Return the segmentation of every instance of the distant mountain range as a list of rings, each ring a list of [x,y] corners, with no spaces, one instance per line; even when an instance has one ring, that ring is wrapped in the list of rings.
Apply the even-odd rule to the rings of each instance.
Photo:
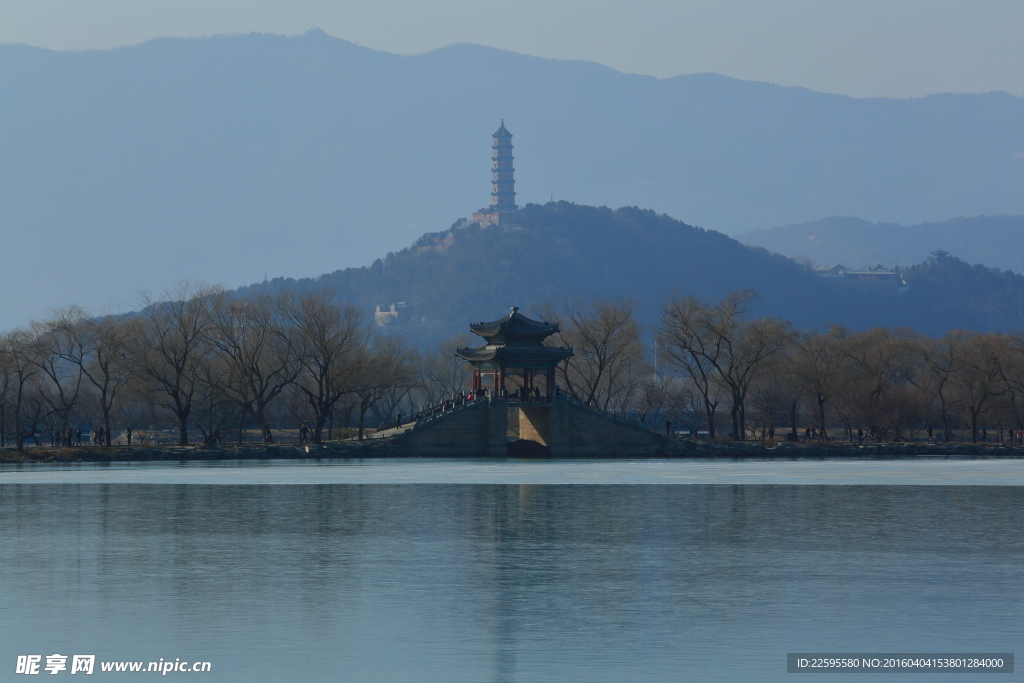
[[[449,230],[426,234],[410,246],[366,267],[344,269],[312,278],[279,278],[239,289],[240,294],[328,289],[337,292],[339,301],[357,305],[369,319],[378,305],[387,312],[394,303],[397,315],[389,325],[414,342],[429,343],[466,331],[469,322],[496,319],[515,304],[526,312],[544,303],[631,298],[641,305],[640,318],[648,325],[653,324],[667,299],[675,292],[713,299],[739,289],[753,289],[760,295],[755,314],[780,316],[799,328],[822,327],[837,323],[860,329],[876,326],[903,326],[938,335],[956,327],[987,331],[1020,328],[1024,322],[1024,276],[997,271],[949,257],[905,269],[906,290],[879,283],[839,282],[818,277],[806,266],[761,248],[746,246],[723,234],[684,224],[665,215],[632,207],[613,209],[555,202],[544,205],[529,205],[517,213],[512,227],[482,227],[460,218]]]
[[[750,232],[736,237],[743,243],[764,248],[797,259],[808,259],[816,265],[841,264],[856,269],[865,265],[906,266],[922,262],[934,251],[942,249],[965,261],[1024,273],[1024,216],[979,216],[968,218],[962,217],[942,222],[905,226],[897,224],[873,223],[856,218],[832,217],[806,223]]]
[[[857,215],[906,223],[977,214],[1024,214],[1024,100],[1005,93],[936,95],[914,99],[858,99],[705,74],[663,79],[621,73],[593,63],[541,59],[473,45],[455,45],[423,55],[403,56],[379,52],[313,31],[301,36],[250,35],[192,39],[163,39],[106,51],[58,52],[18,45],[0,45],[0,241],[5,258],[0,275],[0,329],[6,329],[54,306],[76,302],[93,309],[113,299],[131,305],[138,289],[160,290],[185,277],[235,285],[275,276],[299,276],[362,264],[489,202],[490,135],[503,117],[514,136],[519,202],[546,202],[553,196],[592,205],[642,205],[729,234],[834,215]]]

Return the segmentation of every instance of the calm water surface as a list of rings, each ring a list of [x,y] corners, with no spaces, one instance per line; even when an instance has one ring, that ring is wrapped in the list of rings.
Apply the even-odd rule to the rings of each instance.
[[[194,678],[211,681],[781,681],[801,676],[785,674],[787,651],[964,651],[1024,653],[1024,487],[994,485],[644,484],[252,484],[218,483],[10,483],[13,477],[47,468],[1,468],[0,478],[0,681],[13,680],[16,654],[96,654],[98,660],[209,659],[214,671]],[[1021,680],[1016,675],[928,675],[928,681]],[[812,675],[813,680],[905,680],[905,675]],[[153,674],[97,674],[89,680],[153,680]],[[116,471],[174,471],[149,467]]]

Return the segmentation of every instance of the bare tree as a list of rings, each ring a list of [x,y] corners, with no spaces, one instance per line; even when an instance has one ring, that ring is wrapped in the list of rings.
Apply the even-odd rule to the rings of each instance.
[[[209,286],[184,283],[157,301],[143,297],[139,333],[131,350],[133,364],[140,378],[159,391],[159,404],[173,414],[178,424],[178,445],[187,445],[189,418],[194,406],[194,399],[201,379],[200,372],[204,358],[210,351],[207,341],[207,333],[212,323],[210,299],[218,290]]]
[[[1016,429],[1024,429],[1024,331],[1005,335],[1001,353],[998,358],[1000,378],[1002,383],[1007,412]]]
[[[393,336],[382,336],[374,339],[372,344],[363,350],[354,393],[358,402],[356,406],[358,421],[358,440],[364,440],[365,419],[367,412],[396,389],[407,393],[415,384],[415,372],[412,364],[413,354],[405,348],[403,340]]]
[[[751,406],[756,413],[763,439],[765,431],[772,435],[775,424],[787,418],[791,433],[797,433],[797,423],[800,404],[806,394],[806,387],[802,378],[794,372],[793,349],[787,349],[766,362],[762,372],[758,373],[749,391]]]
[[[245,381],[235,375],[237,368],[230,360],[214,352],[203,354],[196,367],[196,382],[189,422],[201,435],[204,444],[209,445],[220,443],[229,423],[238,426],[239,432],[238,440],[240,444],[246,416],[253,417],[252,412],[238,400],[237,394],[231,394],[231,388],[236,388]]]
[[[332,301],[332,293],[321,291],[298,297],[293,294],[282,300],[282,313],[291,326],[292,345],[297,349],[300,368],[296,383],[312,410],[314,417],[313,441],[321,444],[324,424],[329,420],[335,405],[343,396],[354,391],[362,357],[367,341],[367,334],[361,327],[362,318],[359,310],[351,306],[342,308]]]
[[[690,377],[673,377],[665,384],[666,390],[666,412],[678,423],[688,425],[694,436],[698,434],[700,424],[706,421],[705,399]],[[713,423],[708,423],[709,438],[714,437],[715,429]]]
[[[50,332],[56,340],[55,348],[65,361],[77,367],[94,392],[100,413],[106,447],[111,445],[111,417],[114,406],[122,390],[132,378],[129,357],[131,342],[138,334],[136,321],[108,315],[95,319],[89,319],[79,307],[74,306],[58,312],[50,324]]]
[[[745,436],[745,398],[752,382],[767,360],[789,344],[793,334],[786,323],[774,318],[751,320],[744,319],[749,303],[755,296],[750,290],[733,293],[717,304],[701,302],[692,297],[676,298],[670,301],[662,315],[659,339],[672,363],[684,368],[698,385],[719,382],[727,388],[732,398],[731,411],[733,438],[742,440]]]
[[[691,309],[697,305],[696,300],[671,301],[663,314],[658,333],[658,338],[661,354],[686,378],[701,397],[708,427],[709,439],[716,439],[716,413],[722,399],[722,385],[718,380],[716,365],[720,348],[712,344],[705,344],[705,338],[695,334],[693,327],[686,322],[691,318]]]
[[[645,424],[649,418],[655,420],[666,412],[671,400],[671,383],[673,378],[667,375],[657,376],[652,375],[643,381],[640,386],[635,398],[635,406],[639,413],[641,424]]]
[[[465,388],[467,376],[465,361],[455,355],[456,349],[469,346],[471,341],[466,333],[445,340],[433,350],[417,355],[413,362],[418,375],[418,392],[422,394],[425,405],[434,405],[454,395]]]
[[[922,361],[915,348],[914,336],[910,331],[903,329],[891,330],[876,328],[851,337],[847,346],[852,380],[856,387],[859,400],[859,415],[869,423],[869,429],[878,439],[885,438],[895,425],[889,412],[893,398],[903,387],[913,384],[919,372]]]
[[[824,333],[806,332],[798,336],[796,346],[797,351],[793,360],[793,370],[802,381],[815,404],[818,427],[824,434],[827,426],[826,405],[840,388],[841,383],[846,376],[845,367],[849,360],[847,349],[848,333],[846,329],[840,326],[834,326]]]
[[[63,442],[63,437],[71,428],[72,416],[82,392],[84,374],[82,365],[67,359],[72,353],[66,337],[60,333],[59,326],[50,320],[39,322],[33,322],[31,327],[35,352],[31,355],[32,361],[41,371],[39,387],[43,399],[49,406],[49,413],[54,419],[52,430],[57,442]]]
[[[1005,389],[1001,381],[999,358],[1006,345],[1003,338],[996,334],[973,334],[966,339],[964,347],[964,360],[953,378],[954,390],[970,427],[972,443],[978,441],[979,420],[991,407],[993,398],[1002,394]]]
[[[273,438],[268,416],[268,407],[296,378],[300,372],[299,349],[280,314],[281,309],[266,294],[244,299],[231,298],[224,292],[211,298],[212,319],[208,334],[209,345],[227,367],[224,377],[223,392],[248,413],[260,428],[264,443],[273,443]]]
[[[559,323],[560,331],[554,338],[557,344],[573,348],[573,356],[558,368],[558,374],[566,390],[576,398],[605,410],[616,409],[623,410],[644,381],[651,373],[641,335],[641,329],[635,318],[637,307],[632,301],[605,301],[596,301],[590,305],[570,304],[559,314],[550,305],[541,310],[545,318]]]
[[[844,377],[832,399],[833,413],[846,430],[851,442],[855,439],[854,435],[855,429],[860,429],[859,425],[864,418],[862,411],[864,403],[861,396],[863,383],[859,381],[860,377],[854,370],[853,365],[848,365],[844,371]],[[794,418],[794,431],[796,422]]]
[[[7,379],[8,396],[7,402],[10,419],[13,423],[15,445],[19,451],[23,450],[25,441],[30,438],[38,444],[38,435],[44,431],[43,423],[51,416],[52,411],[44,397],[40,386],[42,378],[38,356],[39,349],[34,336],[25,330],[16,330],[3,336],[0,352],[3,356]]]
[[[886,431],[892,435],[893,440],[898,441],[903,440],[903,429],[908,428],[910,440],[914,439],[915,432],[920,428],[923,420],[927,413],[927,399],[926,392],[920,387],[910,382],[906,382],[898,386],[886,396],[885,403]]]
[[[935,402],[944,440],[950,441],[953,424],[953,416],[958,408],[953,379],[961,372],[965,358],[969,333],[957,328],[949,332],[940,339],[926,338],[919,339],[916,348],[923,361],[925,370],[925,381]]]

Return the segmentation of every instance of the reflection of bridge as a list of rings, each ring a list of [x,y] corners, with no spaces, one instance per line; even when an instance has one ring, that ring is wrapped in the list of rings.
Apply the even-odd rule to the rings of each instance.
[[[667,439],[642,428],[638,423],[595,408],[569,396],[555,387],[556,366],[572,356],[572,349],[544,346],[543,339],[559,331],[557,324],[529,320],[514,309],[499,321],[471,325],[471,330],[486,339],[487,346],[470,349],[459,349],[456,354],[473,366],[472,398],[443,404],[421,411],[414,422],[409,426],[383,425],[379,437],[392,437],[412,455],[503,457],[507,455],[549,455],[555,457],[591,457],[633,455],[654,455],[663,449]],[[514,377],[519,385],[509,393],[505,382]],[[535,378],[544,378],[541,387],[535,384]],[[510,433],[518,433],[518,439],[510,440]]]

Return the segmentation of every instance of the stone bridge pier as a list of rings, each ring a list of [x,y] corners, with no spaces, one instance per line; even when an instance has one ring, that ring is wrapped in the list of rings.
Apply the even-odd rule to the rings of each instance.
[[[547,448],[552,458],[575,457],[645,456],[658,455],[667,443],[666,437],[651,432],[632,422],[574,401],[557,399],[549,403],[522,404],[518,409],[520,439],[535,442]]]

